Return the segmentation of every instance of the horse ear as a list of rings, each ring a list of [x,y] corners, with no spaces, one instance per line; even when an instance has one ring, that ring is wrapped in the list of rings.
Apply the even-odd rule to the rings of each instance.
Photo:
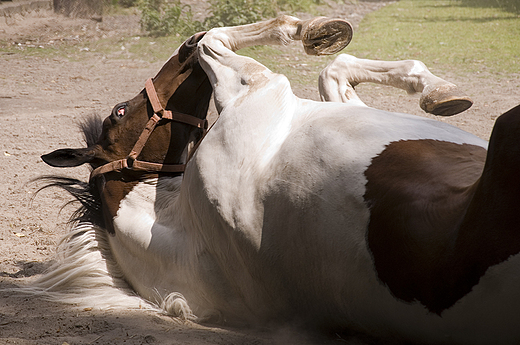
[[[59,149],[50,153],[41,156],[42,160],[49,165],[55,167],[76,167],[89,162],[93,159],[95,154],[93,149],[89,148],[73,149],[68,148],[66,149]]]

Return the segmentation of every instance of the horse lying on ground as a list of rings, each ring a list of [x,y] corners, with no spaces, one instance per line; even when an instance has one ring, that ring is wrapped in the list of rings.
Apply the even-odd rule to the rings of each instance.
[[[363,332],[382,339],[427,343],[512,343],[520,341],[519,315],[520,305],[520,206],[519,161],[520,106],[498,118],[489,144],[475,136],[447,124],[421,117],[370,109],[357,98],[353,87],[361,82],[378,82],[421,93],[421,107],[429,112],[448,116],[466,109],[472,104],[455,86],[433,75],[419,61],[377,62],[341,55],[320,75],[320,93],[324,103],[295,97],[287,79],[252,59],[234,54],[237,49],[258,44],[284,44],[301,39],[308,54],[333,54],[349,43],[353,31],[344,20],[321,18],[305,21],[286,15],[269,21],[230,28],[219,28],[192,37],[179,48],[145,89],[132,100],[117,105],[98,133],[86,126],[88,148],[57,150],[42,157],[49,165],[70,167],[88,163],[94,168],[87,184],[68,178],[51,178],[51,182],[72,192],[83,204],[77,223],[62,244],[59,260],[31,289],[60,300],[91,306],[141,306],[145,300],[172,315],[195,320],[257,325],[295,320],[316,328],[345,329]],[[205,118],[212,91],[220,117],[209,132]]]

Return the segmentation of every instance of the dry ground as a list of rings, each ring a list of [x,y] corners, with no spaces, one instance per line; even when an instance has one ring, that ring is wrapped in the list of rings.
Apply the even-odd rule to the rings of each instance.
[[[58,148],[82,146],[82,141],[76,125],[82,117],[94,113],[107,115],[114,104],[132,97],[142,89],[145,80],[159,70],[161,63],[150,63],[137,59],[118,59],[125,51],[109,55],[85,51],[82,59],[36,57],[25,54],[0,54],[0,289],[10,288],[17,284],[27,284],[45,269],[61,236],[67,231],[66,221],[74,207],[60,208],[70,199],[63,192],[48,190],[41,193],[31,202],[38,185],[29,182],[38,176],[58,173],[83,179],[89,176],[86,168],[57,170],[44,165],[39,156]],[[35,344],[107,344],[111,343],[140,344],[146,343],[169,344],[244,344],[333,343],[344,342],[343,337],[320,338],[285,328],[279,330],[245,331],[209,328],[197,325],[179,325],[169,318],[141,311],[126,311],[72,310],[70,306],[63,306],[5,291],[0,293],[0,343]],[[86,20],[73,20],[46,13],[39,13],[20,18],[11,18],[5,22],[0,22],[0,40],[19,46],[21,50],[30,45],[57,46],[114,35],[129,36],[140,34],[136,18],[108,17],[101,23]],[[459,84],[475,102],[474,106],[464,114],[441,120],[447,121],[487,139],[495,118],[520,102],[520,75],[498,79],[491,75],[476,74],[463,77],[456,71],[435,71],[438,75]],[[418,98],[408,96],[404,92],[376,86],[359,86],[360,96],[371,106],[388,110],[423,115],[418,106]],[[328,11],[358,24],[364,15],[384,4],[380,2],[358,2],[354,4],[337,5]],[[295,88],[296,95],[317,100],[317,88],[313,85]],[[287,48],[287,54],[301,54],[300,48],[295,45]]]

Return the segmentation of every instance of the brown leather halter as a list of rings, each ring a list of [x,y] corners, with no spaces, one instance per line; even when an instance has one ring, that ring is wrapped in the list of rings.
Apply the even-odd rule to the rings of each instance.
[[[164,109],[160,102],[151,78],[146,81],[145,86],[146,91],[154,112],[153,116],[149,120],[131,151],[126,158],[114,161],[101,166],[93,170],[90,175],[90,179],[103,174],[114,171],[121,171],[125,169],[142,172],[155,172],[180,173],[185,171],[186,164],[165,164],[149,162],[137,160],[137,158],[157,124],[161,119],[183,123],[202,129],[204,132],[202,138],[204,137],[208,129],[208,121],[205,119],[200,119],[194,116]]]

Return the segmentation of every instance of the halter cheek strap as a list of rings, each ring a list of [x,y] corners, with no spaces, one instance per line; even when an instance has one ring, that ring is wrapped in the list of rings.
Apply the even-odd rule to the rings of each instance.
[[[194,116],[164,109],[161,104],[151,78],[145,82],[145,89],[154,112],[153,116],[149,120],[128,156],[123,159],[114,161],[101,166],[93,170],[90,175],[90,179],[103,174],[114,171],[121,171],[124,169],[143,172],[158,172],[177,173],[184,172],[186,164],[166,164],[149,162],[137,160],[138,157],[156,126],[161,119],[183,123],[198,128],[203,129],[204,132],[202,137],[204,137],[208,128],[208,123],[206,119],[200,119]]]

